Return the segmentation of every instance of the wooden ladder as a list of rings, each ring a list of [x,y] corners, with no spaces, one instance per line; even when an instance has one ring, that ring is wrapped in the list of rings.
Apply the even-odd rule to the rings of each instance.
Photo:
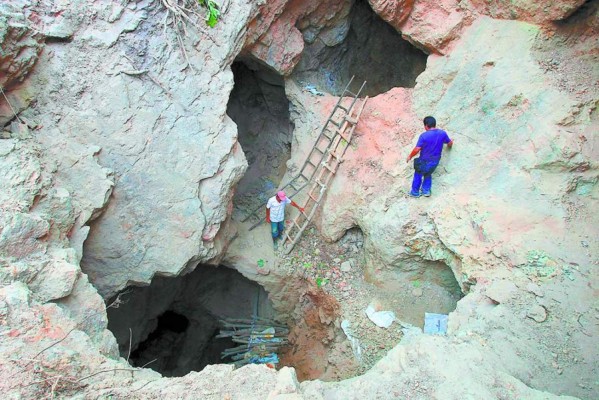
[[[364,82],[356,94],[348,90],[354,78],[352,77],[346,86],[326,121],[299,173],[277,191],[287,189],[287,197],[292,198],[309,186],[306,200],[303,206],[304,212],[300,212],[287,229],[285,235],[285,250],[287,254],[291,251],[314,216],[330,182],[337,170],[350,143],[358,121],[368,98],[360,99],[359,97],[367,82]],[[265,221],[264,214],[265,202],[250,213],[242,222],[245,222],[251,218],[258,220],[248,230],[252,230]]]
[[[303,169],[301,175],[309,178],[304,187],[308,187],[307,195],[303,204],[304,212],[298,213],[284,234],[285,240],[285,253],[289,254],[296,244],[316,213],[331,181],[343,160],[346,151],[350,144],[359,119],[362,113],[368,97],[362,99],[358,105],[360,95],[366,83],[365,81],[356,94],[347,90],[352,81],[350,80],[332,111],[312,149],[304,164],[309,173],[305,174]]]

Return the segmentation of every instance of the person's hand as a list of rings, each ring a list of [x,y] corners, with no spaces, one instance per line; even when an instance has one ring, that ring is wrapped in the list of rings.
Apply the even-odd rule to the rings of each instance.
[[[409,163],[411,159],[412,158],[408,156],[406,160],[406,163]]]
[[[300,207],[299,209],[303,214],[305,209]]]
[[[271,223],[271,221],[269,217],[267,217],[266,220],[267,223]]]

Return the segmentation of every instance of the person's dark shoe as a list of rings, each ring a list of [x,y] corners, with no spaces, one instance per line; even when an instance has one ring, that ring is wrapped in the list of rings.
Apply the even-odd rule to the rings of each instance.
[[[415,193],[411,191],[409,194],[411,194],[409,195],[416,198],[420,197],[420,193]]]
[[[429,197],[431,196],[431,192],[422,192],[422,195],[425,197]]]
[[[278,245],[277,240],[273,240],[273,248],[276,252],[278,249]]]

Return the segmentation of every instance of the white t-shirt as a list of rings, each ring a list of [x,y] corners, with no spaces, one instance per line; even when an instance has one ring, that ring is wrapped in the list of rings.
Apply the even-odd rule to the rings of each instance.
[[[271,222],[280,222],[284,220],[284,209],[286,204],[290,204],[291,200],[288,197],[284,200],[279,203],[276,198],[276,196],[272,196],[268,201],[266,206],[270,211],[270,218]]]

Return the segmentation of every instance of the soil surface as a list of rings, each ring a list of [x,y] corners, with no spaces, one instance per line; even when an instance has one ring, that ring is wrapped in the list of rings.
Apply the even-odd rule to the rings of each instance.
[[[423,328],[425,312],[447,314],[454,310],[461,294],[453,276],[454,290],[449,290],[444,283],[451,272],[447,267],[437,275],[435,267],[430,268],[431,273],[397,272],[395,280],[382,283],[369,281],[364,273],[364,254],[362,233],[358,230],[351,230],[338,242],[328,243],[322,238],[314,227],[309,227],[295,248],[286,256],[281,244],[275,254],[278,264],[274,273],[281,274],[283,279],[293,278],[307,281],[313,289],[312,296],[320,291],[319,302],[332,301],[339,304],[336,317],[337,343],[329,340],[329,353],[323,347],[323,336],[318,333],[322,328],[322,323],[303,324],[302,328],[316,330],[308,335],[291,334],[290,340],[297,348],[310,349],[308,355],[292,350],[282,357],[282,364],[295,367],[300,380],[310,379],[335,380],[359,375],[368,370],[401,340],[404,328],[412,326]],[[377,311],[392,311],[397,318],[388,329],[379,327],[368,318],[365,311],[370,304]],[[343,321],[348,324],[351,335],[356,340],[353,351],[346,335],[339,332]],[[312,321],[314,309],[310,309],[303,316],[304,321]],[[313,352],[319,353],[317,358],[311,356]]]

